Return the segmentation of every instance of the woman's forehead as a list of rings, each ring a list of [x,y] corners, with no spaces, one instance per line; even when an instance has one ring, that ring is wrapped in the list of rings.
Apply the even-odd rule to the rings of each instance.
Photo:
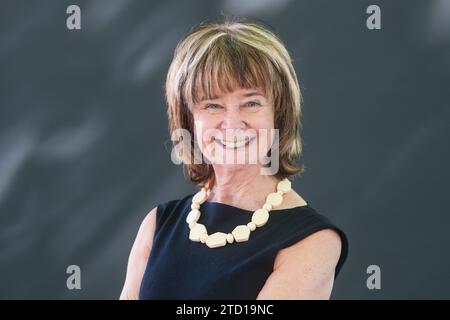
[[[239,98],[255,97],[259,97],[266,98],[266,95],[264,91],[260,88],[236,88],[227,92],[226,92],[218,90],[216,91],[211,91],[210,97],[203,93],[199,96],[202,97],[198,100],[200,101],[211,100],[218,100],[226,98],[231,96]]]
[[[258,96],[265,97],[265,95],[263,91],[258,89],[259,88],[255,88],[247,89],[240,88],[227,92],[213,92],[210,98],[206,97],[205,98],[205,99],[212,100],[220,99],[224,98],[228,96],[234,96],[243,98],[250,97]]]

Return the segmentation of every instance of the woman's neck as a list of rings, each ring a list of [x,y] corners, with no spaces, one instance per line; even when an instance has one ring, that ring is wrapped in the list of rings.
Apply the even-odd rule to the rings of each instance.
[[[215,180],[207,201],[218,202],[234,206],[248,210],[255,210],[262,207],[265,202],[267,195],[272,192],[276,192],[276,186],[279,180],[273,176],[265,175],[261,175],[258,167],[249,166],[243,169],[231,170],[227,170],[215,169]]]

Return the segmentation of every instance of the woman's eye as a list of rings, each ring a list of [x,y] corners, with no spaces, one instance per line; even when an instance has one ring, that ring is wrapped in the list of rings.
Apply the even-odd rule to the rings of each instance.
[[[257,102],[251,101],[247,103],[246,102],[246,106],[250,107],[251,108],[256,107],[261,105]]]
[[[205,107],[205,109],[218,109],[222,107],[216,104],[207,104]]]

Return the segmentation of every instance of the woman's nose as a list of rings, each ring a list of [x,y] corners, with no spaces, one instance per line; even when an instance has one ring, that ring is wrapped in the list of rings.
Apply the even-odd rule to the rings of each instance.
[[[246,128],[247,124],[240,111],[241,110],[227,110],[224,114],[224,116],[222,120],[221,128],[224,129],[242,129]]]

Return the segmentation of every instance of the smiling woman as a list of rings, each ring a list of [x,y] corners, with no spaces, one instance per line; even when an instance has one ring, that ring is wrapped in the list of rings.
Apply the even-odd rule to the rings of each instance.
[[[304,168],[296,162],[301,157],[301,99],[300,88],[290,55],[278,37],[265,25],[241,19],[212,23],[204,23],[193,29],[177,46],[166,80],[166,94],[170,133],[187,129],[189,138],[176,142],[187,176],[200,190],[183,198],[161,203],[151,211],[143,221],[130,254],[125,284],[121,295],[123,299],[326,299],[330,297],[334,281],[347,258],[348,243],[344,232],[319,213],[293,189],[290,178],[303,172]],[[197,151],[205,160],[200,163],[191,161]],[[246,161],[234,161],[241,156]]]

